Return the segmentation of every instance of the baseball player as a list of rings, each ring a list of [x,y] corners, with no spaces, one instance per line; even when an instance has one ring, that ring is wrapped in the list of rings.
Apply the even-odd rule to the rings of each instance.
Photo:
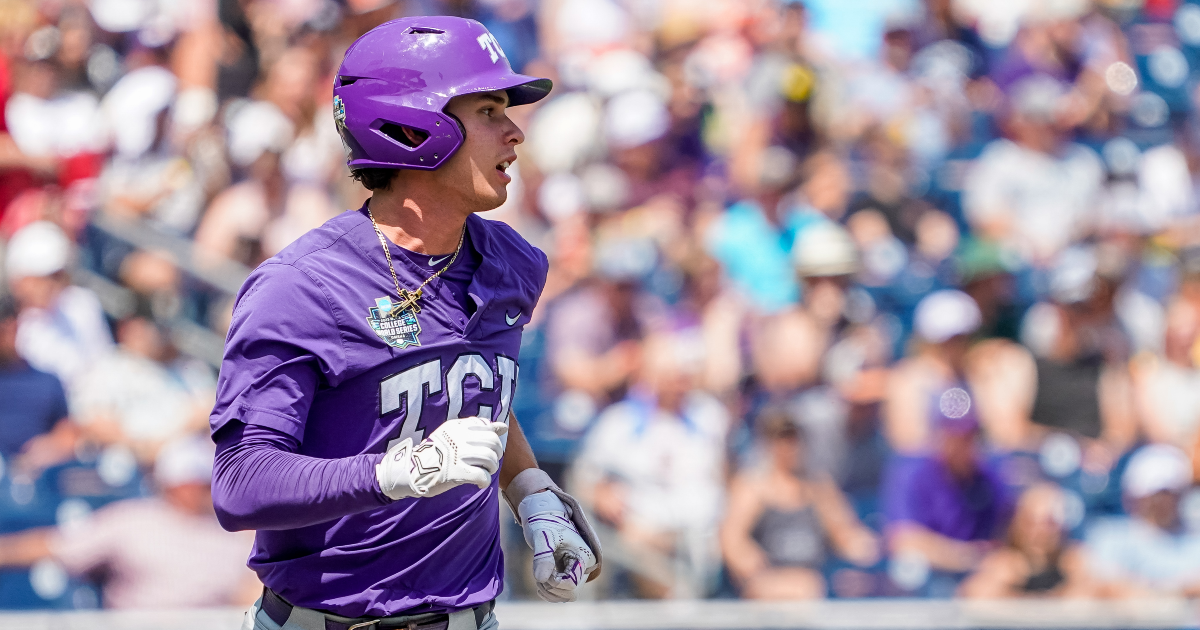
[[[506,108],[539,101],[552,89],[550,80],[514,74],[496,39],[478,22],[452,17],[418,17],[391,21],[368,32],[348,49],[335,80],[333,110],[353,174],[374,193],[362,208],[342,214],[302,237],[253,272],[237,296],[211,422],[217,453],[213,502],[225,528],[258,531],[250,563],[266,588],[243,622],[246,629],[344,630],[405,627],[427,630],[497,629],[492,606],[503,585],[498,500],[503,492],[534,551],[534,577],[543,600],[573,601],[578,584],[599,574],[601,549],[578,504],[541,471],[510,409],[519,371],[519,341],[546,281],[547,257],[507,226],[474,215],[505,202],[509,168],[524,134],[506,115]]]

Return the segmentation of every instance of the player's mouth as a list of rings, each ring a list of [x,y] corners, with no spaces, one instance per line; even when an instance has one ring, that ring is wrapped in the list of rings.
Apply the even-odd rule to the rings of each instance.
[[[504,184],[511,183],[512,177],[506,173],[507,169],[516,161],[515,155],[500,162],[499,162],[495,168],[498,173],[501,180]]]

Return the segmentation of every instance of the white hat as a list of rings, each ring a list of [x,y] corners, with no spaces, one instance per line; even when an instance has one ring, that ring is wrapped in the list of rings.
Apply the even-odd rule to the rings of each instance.
[[[1099,261],[1094,248],[1078,246],[1063,251],[1056,259],[1050,274],[1050,293],[1054,300],[1061,304],[1074,304],[1088,300],[1096,289]]]
[[[848,275],[855,273],[858,269],[858,257],[856,247],[848,231],[832,221],[822,221],[801,231],[796,238],[792,253],[793,263],[798,274],[803,277],[822,277]]]
[[[595,100],[585,92],[569,92],[559,96],[550,98],[534,112],[527,135],[530,153],[539,170],[544,173],[569,171],[584,163],[589,155],[594,153],[598,143],[601,114]]]
[[[607,142],[610,147],[618,149],[626,149],[641,146],[660,138],[667,133],[670,123],[670,116],[663,98],[648,90],[636,90],[621,94],[611,99],[607,105],[604,118]]]
[[[17,231],[9,241],[6,254],[5,268],[7,277],[11,280],[27,277],[39,277],[48,276],[65,269],[70,258],[72,246],[70,240],[60,227],[48,221],[36,221]]]
[[[942,290],[931,293],[921,300],[917,306],[914,317],[914,331],[920,338],[933,343],[942,343],[956,336],[969,334],[975,332],[983,322],[979,308],[971,297],[961,291],[953,290]]]
[[[105,96],[102,103],[102,109],[112,130],[116,149],[120,155],[131,158],[138,157],[150,149],[157,134],[159,113],[170,105],[175,96],[177,80],[171,72],[159,66],[148,66],[131,72],[120,79]]]
[[[1162,444],[1152,444],[1139,449],[1132,457],[1122,477],[1122,488],[1125,495],[1137,499],[1148,497],[1163,491],[1180,492],[1190,487],[1192,479],[1192,464],[1183,451],[1174,446]]]
[[[159,486],[166,488],[192,483],[211,484],[215,455],[215,447],[210,440],[198,437],[189,437],[174,440],[163,446],[157,455],[154,471],[154,477]]]
[[[293,141],[295,130],[293,124],[278,107],[268,101],[253,101],[232,109],[227,117],[228,151],[231,158],[238,166],[245,167],[250,165],[266,152],[282,153]]]

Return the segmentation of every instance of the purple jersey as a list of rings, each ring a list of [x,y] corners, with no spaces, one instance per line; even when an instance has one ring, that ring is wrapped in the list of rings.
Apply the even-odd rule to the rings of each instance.
[[[389,445],[410,436],[417,443],[447,419],[477,415],[506,423],[516,384],[521,333],[538,300],[546,279],[547,258],[506,225],[469,216],[464,252],[445,276],[427,284],[417,310],[400,309],[382,248],[364,209],[342,214],[310,232],[255,270],[238,293],[210,425],[215,433],[232,420],[273,429],[300,441],[297,454],[326,459],[385,452]],[[407,499],[306,527],[258,532],[250,564],[263,582],[293,604],[352,617],[463,609],[493,599],[502,587],[502,559],[499,537],[498,485],[484,490],[465,484],[432,498]],[[389,243],[399,283],[411,291],[445,262],[409,253]]]

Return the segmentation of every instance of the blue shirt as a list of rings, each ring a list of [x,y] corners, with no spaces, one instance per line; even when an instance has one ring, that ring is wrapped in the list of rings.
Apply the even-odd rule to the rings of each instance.
[[[52,375],[32,368],[22,361],[15,365],[0,366],[0,455],[10,457],[18,452],[29,439],[50,430],[58,421],[68,416],[68,409],[64,390],[58,378]]]
[[[756,202],[742,201],[733,205],[710,227],[705,239],[708,252],[720,262],[733,282],[764,312],[777,312],[799,302],[799,290],[790,256],[795,230],[791,224],[782,229],[772,224]]]

